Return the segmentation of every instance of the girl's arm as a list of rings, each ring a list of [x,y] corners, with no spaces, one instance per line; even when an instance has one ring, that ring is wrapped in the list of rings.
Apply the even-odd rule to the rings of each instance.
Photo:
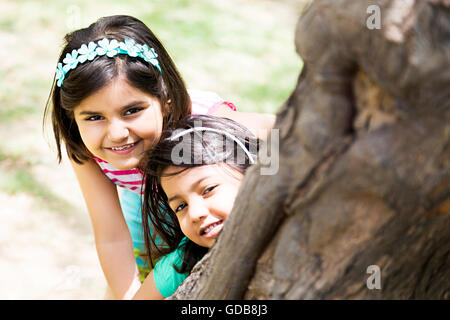
[[[71,161],[89,212],[94,232],[95,242],[100,263],[106,278],[107,282],[110,287],[115,298],[122,299],[131,299],[140,286],[139,273],[133,252],[132,240],[121,209],[116,187],[103,173],[95,162],[90,160],[81,165]]]
[[[183,261],[181,257],[183,256],[183,251],[182,247],[188,239],[184,238],[176,250],[165,255],[160,258],[151,272],[147,277],[135,296],[134,299],[163,299],[172,295],[188,276],[188,273],[178,273],[175,268],[176,265],[179,269],[182,265]]]
[[[147,276],[145,280],[133,298],[133,299],[138,300],[161,300],[165,298],[158,290],[154,280],[154,268]]]
[[[271,114],[253,113],[233,111],[228,105],[222,103],[212,114],[213,116],[217,116],[231,119],[243,125],[259,138],[263,140],[266,140],[276,120],[276,116]]]

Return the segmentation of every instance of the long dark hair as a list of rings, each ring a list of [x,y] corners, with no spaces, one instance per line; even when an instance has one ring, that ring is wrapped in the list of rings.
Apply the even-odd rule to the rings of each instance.
[[[249,151],[252,157],[255,158],[259,148],[259,140],[245,127],[230,119],[203,115],[188,116],[177,123],[177,129],[172,128],[164,131],[160,142],[151,150],[147,151],[139,166],[144,173],[144,191],[142,201],[142,217],[147,256],[152,267],[158,258],[177,249],[184,236],[175,213],[169,207],[167,196],[161,185],[161,178],[165,169],[170,166],[178,166],[180,170],[169,175],[176,175],[190,168],[198,166],[223,163],[243,173],[251,165],[251,160],[233,140],[219,133],[207,131],[202,132],[194,131],[174,140],[169,139],[182,129],[187,129],[201,126],[229,133],[239,140]],[[188,240],[182,248],[183,260],[181,267],[174,266],[179,273],[189,272],[198,260],[209,250]],[[183,163],[179,163],[180,158],[174,159],[173,152],[179,150],[189,151],[185,155],[177,154],[183,158]],[[152,232],[150,223],[154,227]]]
[[[87,43],[105,38],[123,41],[128,38],[140,44],[146,44],[151,48],[155,49],[161,69],[161,73],[149,63],[140,58],[120,54],[112,58],[105,56],[98,56],[93,60],[79,65],[68,73],[61,87],[56,86],[55,78],[44,113],[44,128],[47,117],[51,114],[52,125],[57,147],[59,163],[61,159],[61,142],[64,142],[69,158],[78,163],[82,163],[91,157],[81,138],[78,128],[73,115],[73,110],[81,101],[105,86],[113,79],[119,75],[123,75],[130,85],[159,99],[163,110],[163,128],[191,113],[191,103],[183,80],[172,60],[162,44],[149,28],[142,22],[134,17],[122,15],[101,18],[86,28],[80,29],[67,34],[64,39],[64,47],[59,57],[58,62],[62,61],[67,54]],[[170,102],[170,110],[164,107]]]

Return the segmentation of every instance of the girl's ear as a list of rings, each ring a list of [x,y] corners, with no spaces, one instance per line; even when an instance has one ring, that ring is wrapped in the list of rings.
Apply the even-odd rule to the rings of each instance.
[[[164,112],[164,116],[168,116],[170,112],[171,108],[171,99],[169,99],[166,103],[163,108]]]
[[[161,105],[161,111],[164,118],[167,118],[169,115],[171,109],[170,108],[171,101],[170,99],[163,105]]]

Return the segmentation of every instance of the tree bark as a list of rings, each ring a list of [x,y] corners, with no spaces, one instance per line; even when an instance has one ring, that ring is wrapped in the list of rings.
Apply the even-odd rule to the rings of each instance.
[[[275,175],[262,175],[261,170],[270,160],[268,143],[260,153],[259,162],[248,170],[232,212],[216,244],[200,262],[171,299],[450,299],[450,0],[411,1],[391,0],[316,0],[303,13],[296,27],[296,47],[305,64],[295,90],[278,112],[275,128],[279,130],[279,169]],[[368,7],[375,4],[381,9],[381,29],[367,28]],[[371,277],[380,276],[381,289],[370,287]],[[378,266],[380,273],[370,273],[370,266]]]

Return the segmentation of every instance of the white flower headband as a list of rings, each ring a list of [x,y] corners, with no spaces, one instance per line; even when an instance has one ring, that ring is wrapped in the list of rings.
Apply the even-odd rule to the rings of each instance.
[[[105,55],[112,58],[118,54],[126,54],[131,57],[139,57],[150,63],[162,73],[159,63],[157,59],[158,56],[153,48],[149,48],[146,44],[136,44],[134,40],[126,38],[124,42],[120,42],[115,39],[110,40],[105,38],[96,43],[91,40],[88,45],[84,44],[77,50],[73,49],[72,53],[67,53],[65,58],[63,60],[64,66],[62,63],[58,63],[56,73],[57,86],[60,88],[66,75],[71,69],[75,69],[79,63],[83,63],[88,60],[91,61],[96,57]]]
[[[205,127],[195,127],[187,129],[186,129],[168,138],[171,142],[191,132],[198,131],[209,131],[221,134],[226,136],[231,139],[235,142],[241,147],[248,157],[249,159],[250,164],[254,164],[256,162],[255,161],[249,150],[244,146],[244,144],[233,135],[227,132],[222,130]]]

